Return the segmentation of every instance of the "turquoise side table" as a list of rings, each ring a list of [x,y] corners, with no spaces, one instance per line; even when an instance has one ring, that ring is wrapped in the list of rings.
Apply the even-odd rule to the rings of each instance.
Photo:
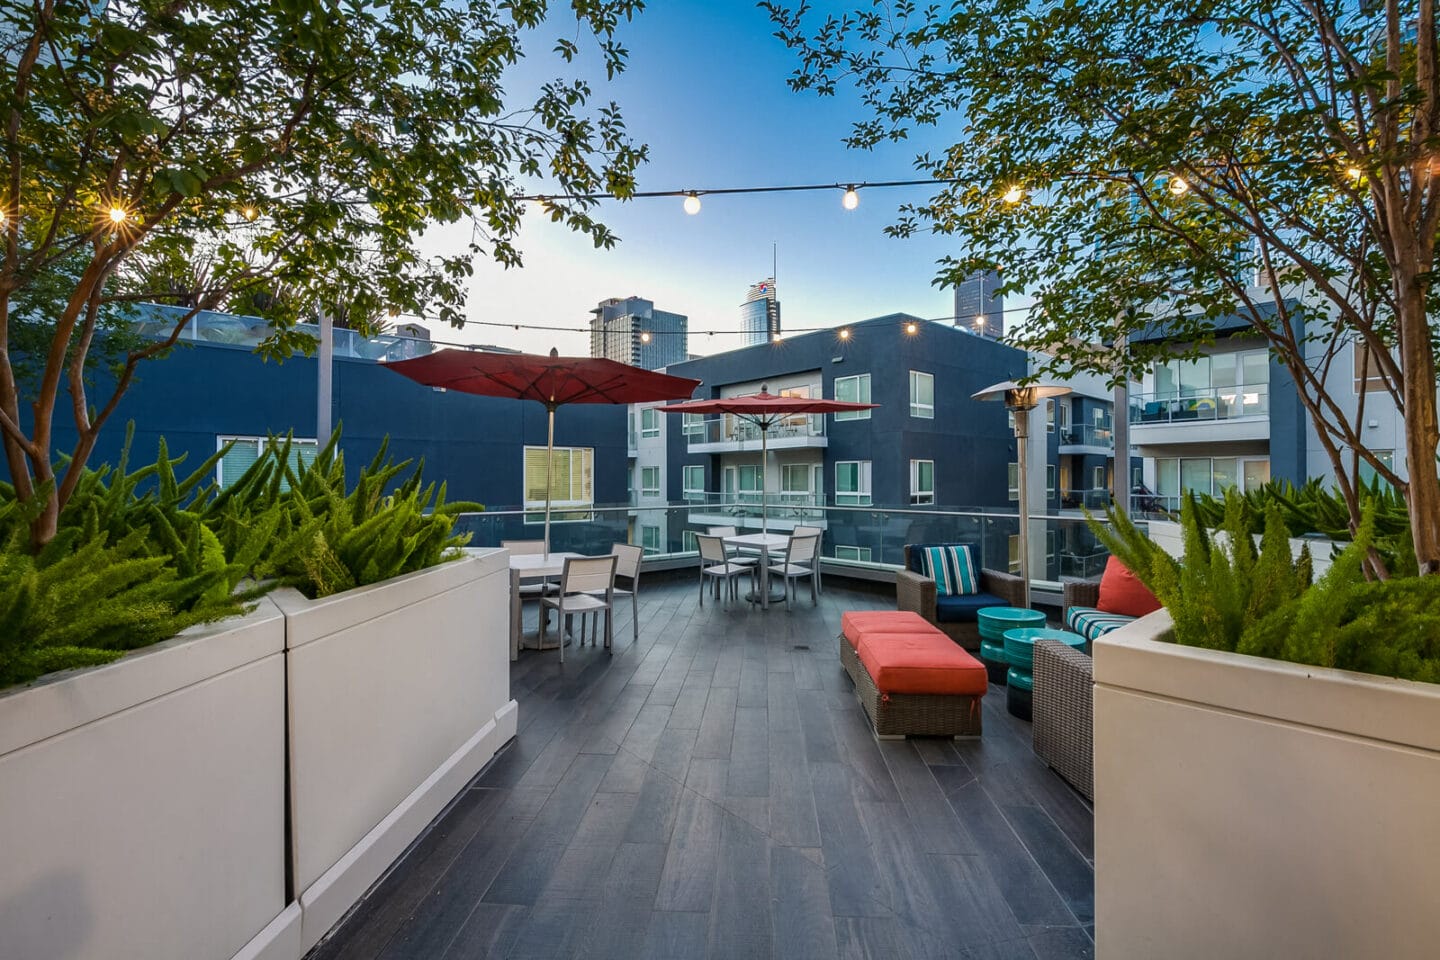
[[[1086,648],[1086,641],[1083,636],[1069,631],[1043,628],[1018,628],[1005,631],[1003,635],[1003,651],[1009,667],[1008,672],[1007,709],[1013,715],[1028,721],[1032,719],[1033,661],[1033,644],[1038,640],[1052,640],[1064,643],[1083,652]]]
[[[990,682],[1003,685],[1007,683],[1007,674],[1010,663],[1005,653],[1004,640],[1006,632],[1011,630],[1044,628],[1046,623],[1045,615],[1038,611],[1020,608],[998,606],[982,608],[977,613],[977,625],[981,640],[981,659],[986,668]]]

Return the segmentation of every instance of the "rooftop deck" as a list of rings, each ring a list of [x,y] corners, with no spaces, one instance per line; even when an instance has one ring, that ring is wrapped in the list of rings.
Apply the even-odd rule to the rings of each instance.
[[[803,597],[792,610],[698,601],[693,575],[642,581],[639,642],[633,643],[628,606],[616,619],[616,652],[570,648],[563,668],[554,653],[527,653],[512,668],[512,694],[520,704],[520,733],[341,926],[311,954],[312,960],[510,958],[1007,958],[1093,957],[1093,839],[1089,806],[1030,753],[1030,726],[1007,715],[1003,688],[986,697],[982,740],[875,741],[838,660],[835,638],[844,609],[893,607],[893,596],[829,578],[817,610]]]

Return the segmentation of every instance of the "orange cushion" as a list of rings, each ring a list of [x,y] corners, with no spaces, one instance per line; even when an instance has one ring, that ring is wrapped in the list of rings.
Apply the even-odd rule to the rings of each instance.
[[[988,681],[985,667],[942,633],[933,630],[929,633],[866,634],[864,643],[856,650],[860,660],[882,694],[925,694],[981,696],[987,691]]]
[[[1111,555],[1108,560],[1100,585],[1097,607],[1101,612],[1137,617],[1144,616],[1159,609],[1162,605],[1152,592],[1119,560]]]
[[[847,611],[842,614],[842,633],[854,648],[858,649],[864,635],[872,632],[891,633],[932,633],[937,629],[918,614],[911,611]]]

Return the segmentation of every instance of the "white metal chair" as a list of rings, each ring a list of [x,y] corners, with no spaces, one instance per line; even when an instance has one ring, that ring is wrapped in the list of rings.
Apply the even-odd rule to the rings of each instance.
[[[730,562],[748,566],[758,564],[760,559],[759,551],[724,545],[723,540],[737,535],[738,531],[735,526],[710,526],[707,531],[709,535],[721,538],[723,547]]]
[[[786,559],[780,563],[772,564],[769,568],[770,575],[784,577],[792,606],[795,594],[795,581],[803,577],[810,578],[812,593],[812,605],[818,605],[818,588],[816,580],[816,570],[818,566],[818,551],[819,537],[813,534],[805,535],[794,534],[790,537],[786,552]]]
[[[724,543],[719,536],[697,535],[697,540],[700,556],[700,606],[703,607],[703,600],[708,577],[713,579],[717,600],[719,596],[720,581],[728,583],[732,597],[738,596],[735,585],[735,578],[753,574],[753,566],[737,563],[727,556]]]
[[[643,551],[642,547],[626,543],[614,543],[612,547],[612,553],[617,559],[615,578],[626,578],[629,584],[629,588],[612,587],[612,598],[622,598],[627,595],[632,598],[632,622],[634,639],[638,642],[638,585]]]
[[[821,572],[821,568],[823,557],[823,529],[818,527],[803,525],[798,525],[793,528],[792,536],[807,536],[812,535],[817,538],[815,549],[814,570],[815,585],[817,592],[823,593],[823,580]]]
[[[544,647],[547,619],[543,614],[544,609],[554,609],[559,615],[562,628],[566,618],[577,613],[582,615],[604,611],[606,615],[605,647],[610,650],[613,633],[613,605],[614,579],[619,557],[612,555],[600,557],[572,557],[566,559],[561,577],[558,595],[543,597],[540,630],[540,645]],[[564,639],[562,635],[559,646],[561,663],[563,664]]]
[[[519,586],[519,592],[522,604],[528,600],[536,600],[553,593],[558,589],[553,579],[548,578],[542,581],[522,582]],[[500,546],[515,556],[530,555],[540,555],[544,553],[544,540],[502,540]],[[542,608],[541,617],[547,616]]]

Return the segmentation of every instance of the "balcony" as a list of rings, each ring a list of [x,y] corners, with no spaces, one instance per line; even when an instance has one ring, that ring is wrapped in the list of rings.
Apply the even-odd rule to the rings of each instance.
[[[758,450],[761,445],[761,432],[759,428],[737,417],[723,417],[684,425],[683,429],[689,453],[720,453]],[[825,432],[825,417],[821,415],[802,415],[788,418],[770,428],[765,441],[770,450],[826,447],[828,442]]]
[[[1087,424],[1062,428],[1060,432],[1058,453],[1062,455],[1093,454],[1112,454],[1114,449],[1114,441],[1112,429],[1108,424]]]
[[[727,525],[760,528],[763,514],[768,517],[768,527],[778,530],[787,530],[799,525],[825,526],[825,509],[824,497],[810,492],[781,492],[766,495],[763,510],[760,495],[747,493],[729,494],[703,492],[687,492],[688,518],[692,524]]]
[[[1173,393],[1132,395],[1129,406],[1129,421],[1132,426],[1132,443],[1138,446],[1256,440],[1269,440],[1269,406],[1268,384],[1254,384],[1179,395]]]

